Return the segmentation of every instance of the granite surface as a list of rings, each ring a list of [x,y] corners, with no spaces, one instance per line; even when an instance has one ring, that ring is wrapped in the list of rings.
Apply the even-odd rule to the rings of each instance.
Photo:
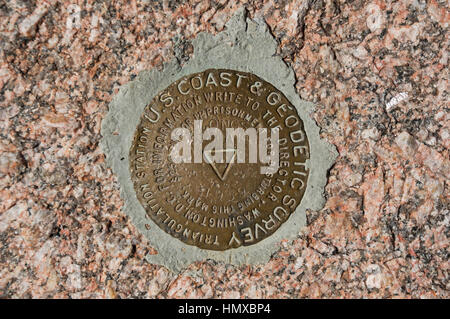
[[[447,1],[319,1],[165,1],[40,1],[32,2],[3,0],[0,6],[0,298],[172,298],[176,297],[199,298],[343,298],[449,298],[449,161],[448,34],[449,10]],[[163,62],[176,58],[185,62],[192,53],[191,39],[200,31],[218,32],[237,9],[244,5],[251,18],[264,18],[279,43],[279,54],[295,69],[299,96],[318,105],[314,116],[324,138],[336,146],[339,156],[329,175],[326,191],[327,203],[322,211],[307,211],[307,228],[299,230],[297,240],[280,242],[279,249],[266,265],[238,267],[211,261],[192,264],[177,276],[163,267],[149,264],[143,256],[157,253],[139,233],[123,212],[117,179],[108,168],[99,145],[101,124],[113,95],[142,70],[161,67]]]

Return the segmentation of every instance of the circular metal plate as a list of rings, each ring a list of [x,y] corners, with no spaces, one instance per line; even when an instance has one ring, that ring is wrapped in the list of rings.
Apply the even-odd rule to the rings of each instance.
[[[187,244],[210,250],[225,250],[254,244],[273,234],[289,217],[300,203],[306,189],[309,174],[305,164],[309,157],[309,143],[301,120],[295,108],[277,88],[253,74],[224,69],[210,69],[203,72],[189,75],[176,81],[160,93],[146,106],[136,130],[129,155],[131,177],[137,197],[151,219],[166,232]],[[225,137],[227,128],[278,128],[279,136],[279,153],[278,170],[272,174],[261,174],[261,167],[267,163],[248,163],[250,145],[246,145],[245,163],[237,163],[235,149],[224,146],[214,152],[230,153],[234,160],[230,163],[218,163],[211,160],[203,149],[210,141],[204,141],[201,150],[204,155],[202,163],[173,163],[170,154],[176,142],[171,138],[172,130],[180,127],[188,129],[194,136],[194,120],[202,120],[202,131],[209,127],[218,127]]]

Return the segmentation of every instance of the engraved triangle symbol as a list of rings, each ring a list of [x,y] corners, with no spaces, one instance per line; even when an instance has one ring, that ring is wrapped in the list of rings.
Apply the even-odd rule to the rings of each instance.
[[[229,163],[226,163],[225,169],[221,174],[219,171],[218,167],[217,167],[215,162],[212,160],[211,155],[212,151],[206,151],[205,150],[204,155],[207,161],[211,166],[214,171],[221,181],[225,180],[230,170],[236,155],[236,149],[224,149],[220,150],[215,150],[216,153],[223,153],[221,154],[233,153],[233,154]],[[225,156],[225,160],[226,162],[226,158]]]

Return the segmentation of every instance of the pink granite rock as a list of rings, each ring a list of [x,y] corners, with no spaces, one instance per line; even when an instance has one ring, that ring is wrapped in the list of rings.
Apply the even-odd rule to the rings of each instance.
[[[324,298],[449,298],[449,210],[449,194],[448,35],[449,10],[443,1],[364,1],[348,3],[344,1],[204,1],[86,1],[78,6],[70,1],[40,1],[34,2],[6,1],[0,13],[0,297],[74,298]],[[280,243],[279,250],[266,265],[236,267],[209,261],[192,264],[179,275],[145,261],[146,253],[157,253],[138,232],[121,210],[123,204],[115,177],[107,167],[99,146],[101,122],[117,89],[143,70],[161,66],[175,56],[185,62],[193,52],[189,43],[200,31],[219,32],[234,12],[245,5],[251,18],[264,18],[279,43],[278,52],[295,71],[299,96],[318,105],[313,117],[322,129],[321,135],[336,146],[340,155],[330,173],[326,190],[327,202],[323,210],[307,212],[307,228],[299,231],[297,241]],[[173,41],[176,36],[185,41]]]

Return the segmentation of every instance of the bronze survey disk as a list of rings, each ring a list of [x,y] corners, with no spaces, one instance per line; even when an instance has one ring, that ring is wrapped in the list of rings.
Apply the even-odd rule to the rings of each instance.
[[[210,250],[225,250],[254,244],[273,234],[289,217],[300,203],[305,191],[309,173],[305,165],[309,155],[309,143],[301,120],[295,108],[280,91],[271,84],[250,73],[221,69],[210,69],[179,79],[161,92],[146,106],[135,133],[130,152],[130,171],[137,197],[151,219],[166,232],[187,244]],[[217,127],[225,134],[225,129],[230,127],[247,129],[251,127],[260,128],[279,128],[279,167],[276,173],[262,175],[259,168],[267,163],[236,163],[236,154],[232,154],[234,163],[217,163],[205,160],[201,163],[173,163],[169,154],[176,141],[172,141],[171,134],[176,127],[188,128],[193,136],[194,120],[203,120],[203,130],[208,127]],[[215,152],[235,152],[227,148],[224,140],[224,148]],[[250,149],[246,144],[246,160]],[[204,148],[210,141],[203,141]]]

